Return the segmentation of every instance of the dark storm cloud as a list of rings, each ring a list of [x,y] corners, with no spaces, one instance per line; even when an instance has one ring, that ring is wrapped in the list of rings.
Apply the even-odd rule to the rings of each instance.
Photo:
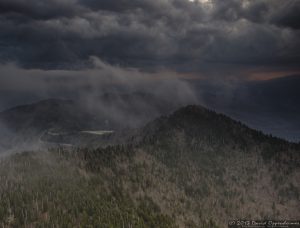
[[[80,4],[84,5],[88,7],[92,10],[103,10],[124,12],[124,11],[137,9],[139,8],[143,8],[152,5],[149,5],[149,1],[131,0],[133,1],[121,0],[117,1],[105,0],[101,1],[93,0],[80,0]]]
[[[20,66],[39,68],[67,68],[80,67],[86,63],[90,56],[96,56],[109,62],[144,68],[154,66],[172,67],[179,70],[190,68],[197,70],[207,67],[209,62],[245,64],[270,64],[287,63],[296,65],[299,61],[299,57],[295,50],[300,49],[298,23],[299,1],[269,1],[265,0],[249,1],[228,0],[228,1],[215,0],[210,3],[190,2],[186,0],[159,0],[155,1],[145,0],[105,0],[101,1],[91,0],[42,0],[37,2],[32,0],[0,0],[0,58],[1,62],[7,62],[16,61]]]
[[[68,17],[75,16],[77,11],[79,11],[80,7],[76,5],[76,0],[42,0],[38,1],[30,0],[26,1],[22,0],[0,0],[0,13],[11,17],[16,16],[21,16],[30,18],[38,20],[40,19],[45,20],[53,18],[62,17]]]
[[[278,26],[286,27],[292,29],[300,29],[300,13],[299,15],[300,9],[300,2],[296,0],[292,1],[281,2],[281,3],[282,4],[277,6],[281,8],[281,10],[273,10],[273,14],[269,17],[269,21],[274,24]]]

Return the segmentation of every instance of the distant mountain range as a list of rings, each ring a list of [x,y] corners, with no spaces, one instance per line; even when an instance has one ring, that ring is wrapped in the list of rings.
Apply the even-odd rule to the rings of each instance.
[[[149,94],[138,93],[132,94],[104,94],[97,99],[97,103],[89,103],[89,101],[76,101],[56,99],[50,99],[31,104],[19,106],[9,109],[0,113],[0,148],[8,148],[22,144],[32,144],[45,135],[49,139],[51,135],[67,136],[67,141],[76,141],[77,145],[81,143],[85,144],[90,143],[93,137],[81,137],[82,141],[78,137],[78,132],[85,131],[111,131],[120,132],[120,130],[137,128],[142,126],[149,121],[161,115],[169,113],[181,105],[180,103],[171,103]],[[58,137],[52,137],[56,142]],[[56,134],[47,134],[49,131]]]

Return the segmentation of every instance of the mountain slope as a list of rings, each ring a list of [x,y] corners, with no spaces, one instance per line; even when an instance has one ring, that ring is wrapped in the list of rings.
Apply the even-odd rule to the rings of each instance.
[[[181,109],[170,115],[156,119],[142,128],[125,144],[96,149],[86,148],[58,148],[45,151],[23,153],[3,160],[1,164],[0,178],[5,184],[0,187],[0,201],[5,203],[0,206],[0,224],[11,226],[21,224],[25,221],[28,225],[53,226],[74,226],[127,227],[227,227],[228,219],[243,218],[264,219],[268,218],[299,219],[300,191],[300,152],[299,145],[265,135],[227,117],[198,106],[189,106]]]
[[[265,135],[227,117],[198,106],[189,106],[179,110],[167,117],[161,118],[150,123],[142,130],[143,134],[141,146],[145,152],[152,155],[170,169],[175,182],[194,202],[198,202],[204,217],[211,217],[216,218],[224,224],[228,218],[272,218],[287,217],[296,219],[299,214],[300,187],[299,183],[300,173],[300,148],[298,144],[289,143],[280,139]]]

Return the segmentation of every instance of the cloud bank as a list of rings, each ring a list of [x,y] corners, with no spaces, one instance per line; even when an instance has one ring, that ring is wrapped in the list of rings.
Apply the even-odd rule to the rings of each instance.
[[[87,101],[96,104],[97,99],[105,93],[110,93],[114,94],[121,93],[130,93],[141,92],[151,94],[170,101],[175,101],[179,104],[195,103],[197,100],[193,90],[187,82],[179,79],[180,75],[174,72],[143,72],[134,68],[126,68],[106,63],[96,57],[90,57],[89,62],[90,68],[71,70],[58,69],[54,70],[36,69],[24,69],[12,63],[0,65],[0,84],[2,89],[0,91],[4,96],[0,96],[0,103],[3,107],[9,100],[8,95],[13,94],[17,95],[24,101],[21,103],[31,102],[34,98],[41,99],[50,97],[75,99]],[[12,103],[14,97],[12,95]]]

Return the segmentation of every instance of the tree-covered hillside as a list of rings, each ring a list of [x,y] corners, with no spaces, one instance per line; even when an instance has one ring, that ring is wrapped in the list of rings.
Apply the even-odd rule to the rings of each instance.
[[[299,219],[300,203],[300,153],[299,146],[255,131],[229,118],[197,106],[188,106],[177,111],[173,114],[153,121],[140,130],[124,144],[95,149],[89,148],[64,148],[60,147],[20,153],[1,159],[0,170],[0,226],[5,227],[154,227],[226,227],[229,219],[242,218],[265,219]]]

